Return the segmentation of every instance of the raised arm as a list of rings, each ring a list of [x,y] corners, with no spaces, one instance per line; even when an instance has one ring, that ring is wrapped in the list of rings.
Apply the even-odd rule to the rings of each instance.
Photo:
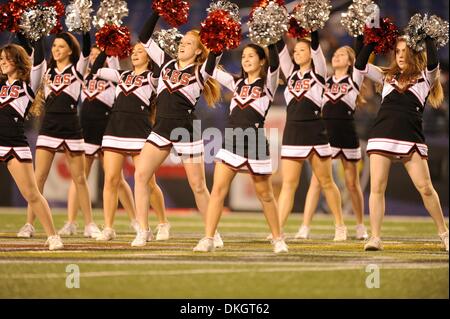
[[[41,39],[33,43],[33,51],[32,55],[33,65],[30,76],[30,85],[34,93],[36,93],[41,85],[43,77],[45,73],[47,68],[45,59],[44,50],[44,41],[45,40]]]
[[[280,65],[280,61],[277,46],[276,44],[272,44],[268,46],[269,52],[269,68],[267,76],[267,80],[266,85],[272,96],[274,96],[279,82]]]
[[[438,79],[439,73],[439,62],[437,50],[436,45],[433,39],[428,36],[425,39],[426,43],[427,57],[427,63],[426,78],[430,86],[431,88]]]
[[[233,92],[235,91],[235,80],[233,76],[227,72],[221,69],[217,68],[216,68],[213,73],[212,77],[217,80],[220,84],[228,89]]]
[[[18,42],[18,44],[24,48],[29,56],[31,56],[33,52],[33,48],[30,44],[28,40],[22,33],[19,32],[17,33],[16,34]]]
[[[279,61],[283,75],[287,78],[291,75],[294,70],[295,66],[290,55],[287,47],[283,39],[281,39],[281,40],[276,43],[278,44],[276,44],[279,57]]]
[[[104,66],[106,59],[107,61],[107,56],[105,52],[103,50],[97,57],[91,69],[91,74],[93,75],[97,74],[100,69]],[[111,69],[113,69],[112,67]]]
[[[370,43],[369,45],[364,45],[356,59],[354,68],[362,72],[367,72],[367,77],[373,81],[377,83],[382,84],[384,79],[384,75],[381,69],[373,65],[368,63],[370,56],[376,46],[376,43]]]
[[[163,65],[167,57],[166,53],[151,39],[153,33],[157,23],[159,17],[157,13],[153,12],[149,19],[146,22],[144,26],[139,35],[139,40],[143,45],[151,59],[160,67]]]
[[[312,32],[311,33],[311,52],[312,58],[314,65],[314,70],[315,74],[321,76],[324,81],[327,75],[327,66],[325,57],[321,49],[319,41],[319,34],[317,30]]]
[[[82,47],[82,51],[76,67],[76,69],[79,73],[83,75],[86,73],[89,63],[89,57],[91,49],[91,42],[90,33],[88,32],[84,32],[83,34],[83,38],[82,43],[83,43]]]
[[[216,53],[210,52],[207,59],[203,64],[200,70],[200,74],[204,80],[202,81],[206,81],[208,78],[213,76],[215,70],[219,63],[221,58],[222,58],[222,53]]]

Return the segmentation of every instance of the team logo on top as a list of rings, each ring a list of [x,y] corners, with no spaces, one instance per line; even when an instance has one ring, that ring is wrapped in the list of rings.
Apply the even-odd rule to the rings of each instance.
[[[195,82],[196,80],[195,76],[190,73],[184,72],[175,69],[167,68],[162,72],[162,79],[170,93],[175,92]]]
[[[57,74],[53,75],[47,74],[44,80],[45,82],[56,95],[58,95],[70,85],[72,84],[73,80],[75,80],[75,76],[71,73],[67,73],[63,74]]]
[[[1,87],[0,92],[0,108],[1,108],[10,103],[12,100],[20,97],[20,92],[21,88],[19,86],[15,85],[9,86],[5,85]]]
[[[334,83],[330,85],[330,83],[326,83],[325,93],[326,97],[332,102],[335,103],[339,100],[345,95],[352,90],[352,87],[347,83]]]
[[[136,76],[131,74],[130,74],[123,76],[120,80],[119,85],[124,94],[128,96],[130,94],[136,90],[140,88],[148,82],[145,76],[141,75]]]
[[[239,107],[243,109],[247,108],[252,103],[263,96],[263,89],[258,86],[254,86],[244,85],[240,88],[239,92],[235,92],[234,99]]]
[[[308,78],[306,79],[301,79],[297,80],[291,79],[288,84],[289,90],[295,97],[298,100],[302,99],[305,94],[311,89],[316,82],[314,79]]]
[[[424,81],[424,79],[423,78],[412,80],[411,80],[406,84],[402,83],[402,87],[400,87],[398,80],[394,77],[386,79],[387,83],[391,85],[399,92],[403,93],[410,89],[411,87],[420,82]]]
[[[98,80],[93,79],[86,81],[86,82],[83,88],[83,91],[89,100],[93,100],[94,99],[100,94],[110,87],[109,83],[103,80]]]

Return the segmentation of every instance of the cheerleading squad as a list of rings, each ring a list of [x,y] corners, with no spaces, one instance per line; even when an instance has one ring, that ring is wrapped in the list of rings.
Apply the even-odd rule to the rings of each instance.
[[[243,171],[250,174],[270,230],[269,238],[275,253],[288,252],[283,229],[292,209],[304,162],[309,160],[313,171],[305,207],[305,218],[295,238],[308,239],[311,222],[321,189],[335,219],[335,241],[346,241],[348,234],[343,220],[341,196],[332,175],[332,159],[341,159],[357,223],[356,238],[367,240],[364,250],[382,250],[381,227],[385,209],[385,193],[391,162],[402,161],[435,223],[441,240],[448,252],[448,231],[438,196],[431,182],[427,160],[428,151],[422,129],[422,115],[426,102],[438,108],[443,98],[436,45],[430,37],[426,37],[426,53],[413,51],[402,36],[397,39],[394,56],[389,67],[382,69],[367,63],[376,43],[363,44],[363,38],[358,36],[355,49],[345,46],[335,51],[331,63],[333,72],[328,75],[326,61],[319,43],[319,31],[312,31],[310,38],[298,39],[291,56],[284,41],[269,45],[267,51],[255,44],[246,45],[242,52],[240,76],[232,75],[218,66],[223,52],[211,52],[201,41],[197,30],[188,31],[181,40],[176,59],[167,54],[152,38],[159,16],[155,12],[147,21],[131,54],[132,70],[119,70],[119,60],[92,46],[88,33],[84,33],[82,49],[75,37],[67,32],[58,34],[53,42],[49,63],[44,58],[43,39],[30,44],[19,34],[20,45],[8,44],[0,49],[0,161],[4,162],[28,204],[27,222],[18,233],[19,238],[33,237],[35,215],[40,220],[48,237],[49,250],[63,249],[60,235],[69,236],[77,233],[75,222],[79,208],[84,216],[84,236],[106,241],[115,239],[114,218],[119,200],[127,212],[137,236],[130,245],[139,247],[154,239],[148,220],[148,207],[152,207],[158,219],[156,240],[169,240],[171,227],[166,217],[163,194],[156,182],[155,173],[173,149],[181,157],[196,203],[205,223],[205,234],[193,250],[197,252],[209,252],[224,246],[218,227],[226,196],[237,173]],[[211,108],[219,101],[221,86],[233,93],[226,128],[254,131],[257,142],[239,141],[225,134],[222,148],[216,156],[212,193],[206,187],[203,155],[204,146],[194,125],[196,106],[202,94]],[[363,220],[364,205],[357,165],[362,156],[353,118],[356,108],[363,103],[361,90],[365,76],[381,86],[382,104],[370,134],[367,150],[370,156],[371,189],[369,202],[371,235],[369,239]],[[267,140],[262,129],[282,75],[286,80],[285,96],[287,112],[281,152],[282,189],[278,201],[274,195],[271,179],[272,168]],[[56,234],[49,206],[42,194],[55,153],[60,151],[65,153],[72,179],[68,200],[68,222]],[[101,232],[93,220],[87,177],[96,156],[102,163],[105,175],[103,195],[104,228]],[[38,138],[33,172],[32,155],[24,133],[24,122],[28,115],[39,116],[43,108],[45,112]],[[131,156],[136,167],[134,196],[123,175],[122,169],[126,156]],[[190,133],[187,139],[174,139],[171,132],[182,127]],[[77,110],[80,97],[82,103],[80,115]]]

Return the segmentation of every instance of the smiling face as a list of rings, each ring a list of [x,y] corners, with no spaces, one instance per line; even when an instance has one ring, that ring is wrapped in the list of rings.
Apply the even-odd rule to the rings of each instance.
[[[293,53],[295,63],[301,66],[307,64],[311,62],[311,53],[310,44],[302,41],[297,43],[294,49],[294,55]]]
[[[145,67],[149,64],[150,60],[150,59],[144,47],[140,42],[133,47],[131,58],[131,61],[134,68],[140,68]]]
[[[2,74],[7,75],[11,75],[15,73],[17,69],[15,63],[8,57],[6,52],[3,49],[0,55],[0,69]]]
[[[62,62],[67,60],[70,59],[72,52],[68,44],[64,39],[60,38],[56,38],[53,43],[52,48],[52,53],[53,59],[57,62]]]
[[[340,49],[336,50],[332,58],[332,65],[333,69],[341,69],[349,67],[352,65],[349,55],[346,49],[344,48],[338,48]]]
[[[396,62],[398,66],[402,71],[406,69],[408,65],[407,56],[407,50],[408,50],[406,42],[406,41],[401,40],[403,41],[398,41],[396,47],[395,52],[395,56]]]
[[[183,61],[181,62],[188,61],[194,59],[195,61],[196,56],[201,55],[202,51],[199,47],[199,41],[198,37],[190,33],[187,33],[182,39],[179,46],[178,51],[178,57],[179,61]]]
[[[258,54],[254,48],[248,47],[243,50],[241,61],[242,67],[245,73],[250,74],[256,73],[256,72],[260,73],[261,69],[264,64],[264,60],[261,60]]]

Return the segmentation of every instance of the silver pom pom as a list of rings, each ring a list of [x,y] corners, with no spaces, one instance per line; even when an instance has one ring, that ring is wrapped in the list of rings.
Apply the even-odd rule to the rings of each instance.
[[[286,9],[273,1],[270,1],[266,7],[260,7],[255,9],[252,19],[248,22],[249,28],[249,37],[252,42],[264,47],[277,42],[281,39],[283,35],[288,29],[289,18]]]
[[[99,8],[96,15],[94,16],[93,21],[94,26],[99,29],[103,27],[104,25],[109,24],[114,24],[118,26],[121,26],[123,22],[122,19],[127,16],[129,11],[127,5],[126,1],[120,0],[102,0]]]
[[[408,46],[415,51],[419,52],[425,49],[425,42],[424,40],[426,36],[425,28],[425,24],[427,19],[427,15],[423,16],[419,13],[412,16],[407,26],[404,31],[405,36],[406,40]]]
[[[418,13],[412,16],[407,26],[404,31],[407,44],[410,48],[417,52],[423,51],[426,47],[425,38],[428,36],[432,38],[435,42],[437,47],[441,47],[445,46],[448,42],[449,38],[449,23],[446,21],[434,15],[430,17],[426,14],[422,17],[421,13]]]
[[[426,34],[436,41],[436,47],[442,47],[446,46],[449,40],[449,22],[442,19],[436,15],[432,15],[426,22],[424,27]]]
[[[66,7],[66,17],[65,22],[69,32],[88,32],[91,28],[91,13],[93,12],[92,5],[92,0],[74,0]]]
[[[231,17],[238,22],[240,22],[240,11],[239,6],[226,0],[214,0],[210,5],[208,9],[207,10],[208,14],[212,12],[217,10],[221,10],[228,11]]]
[[[23,13],[20,23],[20,27],[25,37],[33,41],[37,41],[43,37],[49,35],[52,29],[56,26],[57,22],[57,13],[55,7],[46,7],[41,5],[37,5],[29,9]]]
[[[308,30],[315,31],[323,28],[325,24],[328,20],[331,12],[332,7],[329,0],[303,0],[300,7],[291,14],[299,22],[300,26]]]
[[[342,25],[350,36],[356,37],[360,35],[363,35],[364,31],[364,27],[369,16],[370,16],[370,12],[365,11],[371,6],[375,5],[372,0],[353,0],[353,3],[348,7],[348,11],[341,14],[341,23]]]
[[[177,28],[173,28],[171,29],[158,31],[153,34],[152,38],[159,46],[162,49],[170,56],[176,60],[178,53],[178,49],[180,42],[183,37],[183,35],[179,32]]]

